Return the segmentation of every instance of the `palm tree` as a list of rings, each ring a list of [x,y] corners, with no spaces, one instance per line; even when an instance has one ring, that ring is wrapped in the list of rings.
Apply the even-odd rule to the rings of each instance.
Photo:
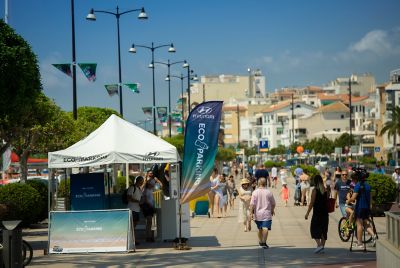
[[[380,136],[384,135],[387,132],[389,139],[392,135],[393,137],[393,145],[395,165],[397,166],[398,165],[398,161],[397,154],[398,156],[397,147],[397,135],[400,135],[400,107],[396,106],[392,112],[392,120],[385,123],[380,133]]]

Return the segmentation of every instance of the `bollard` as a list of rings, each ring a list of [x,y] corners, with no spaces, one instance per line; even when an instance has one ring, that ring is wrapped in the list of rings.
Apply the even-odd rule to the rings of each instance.
[[[7,268],[18,268],[23,267],[22,250],[22,230],[17,226],[22,222],[19,220],[15,221],[2,221],[3,225],[5,228],[3,231],[3,249],[2,251],[4,267]]]

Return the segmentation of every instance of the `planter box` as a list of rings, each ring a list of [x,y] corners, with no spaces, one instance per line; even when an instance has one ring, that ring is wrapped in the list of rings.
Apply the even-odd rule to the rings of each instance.
[[[385,212],[390,210],[392,205],[392,203],[384,203],[386,204],[374,205],[372,206],[371,213],[374,217],[381,217],[385,216]]]

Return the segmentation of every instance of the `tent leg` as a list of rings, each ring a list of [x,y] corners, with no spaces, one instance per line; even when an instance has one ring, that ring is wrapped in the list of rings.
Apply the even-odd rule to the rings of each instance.
[[[130,184],[129,186],[129,163],[127,163],[125,164],[126,174],[126,188],[129,188]]]

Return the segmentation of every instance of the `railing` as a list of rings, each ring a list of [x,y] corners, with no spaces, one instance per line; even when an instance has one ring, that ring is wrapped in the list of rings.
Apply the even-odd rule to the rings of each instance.
[[[385,212],[386,218],[387,239],[393,246],[399,249],[400,249],[400,212]]]
[[[153,192],[154,206],[154,208],[161,208],[161,202],[163,194],[162,195],[162,190],[157,190]]]

